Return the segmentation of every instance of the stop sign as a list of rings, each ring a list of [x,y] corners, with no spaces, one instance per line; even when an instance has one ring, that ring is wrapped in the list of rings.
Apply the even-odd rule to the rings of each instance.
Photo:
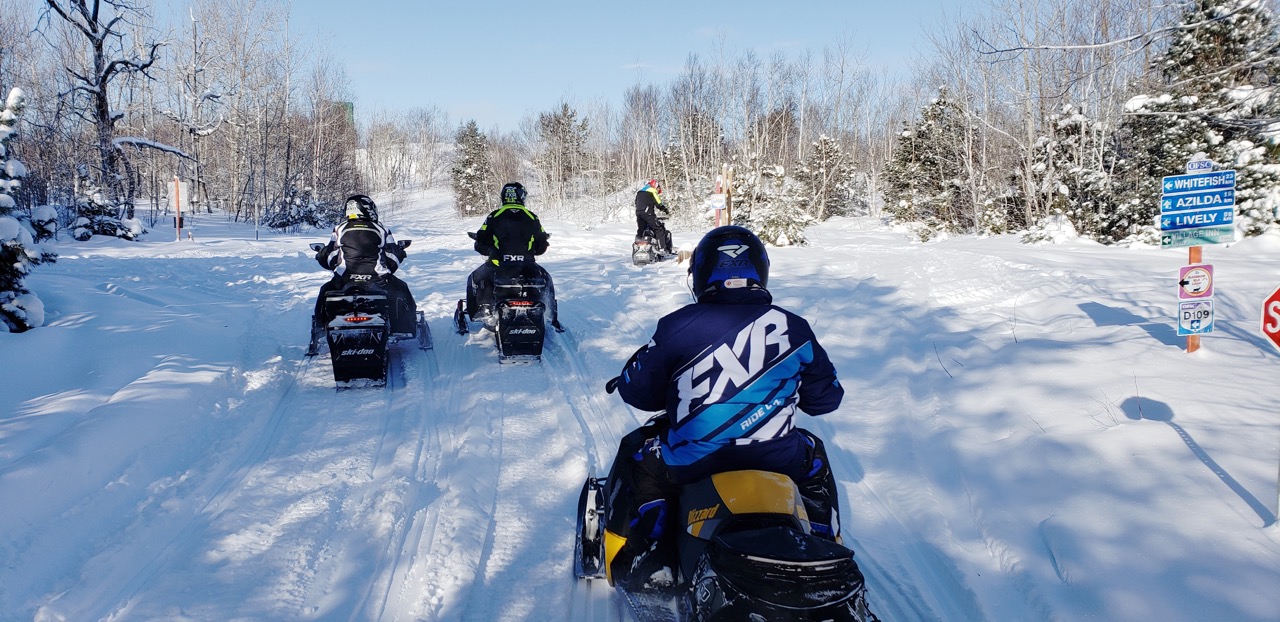
[[[1276,288],[1264,301],[1262,310],[1261,327],[1262,332],[1277,349],[1280,349],[1280,288]]]

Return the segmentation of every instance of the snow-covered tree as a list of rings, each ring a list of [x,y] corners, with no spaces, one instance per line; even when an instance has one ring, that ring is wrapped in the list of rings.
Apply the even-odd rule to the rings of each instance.
[[[1065,104],[1046,120],[1046,132],[1032,146],[1030,174],[1034,183],[1017,185],[1016,188],[1033,187],[1039,196],[1035,203],[1043,205],[1051,218],[1064,217],[1079,234],[1105,241],[1114,241],[1127,235],[1122,228],[1116,229],[1110,213],[1113,202],[1110,190],[1111,178],[1106,169],[1115,157],[1105,142],[1106,132],[1103,125],[1072,104]],[[1042,223],[1027,223],[1034,228]]]
[[[32,266],[54,260],[55,256],[35,241],[33,228],[28,217],[18,209],[14,196],[21,187],[26,169],[13,153],[11,145],[17,134],[17,123],[24,106],[24,93],[15,87],[8,95],[0,112],[0,330],[7,332],[22,332],[44,324],[44,307],[39,298],[25,287],[24,280]]]
[[[300,188],[293,185],[277,200],[272,203],[265,212],[262,219],[264,225],[273,229],[296,232],[305,224],[311,227],[327,227],[336,223],[342,215],[342,202],[318,200],[313,189],[309,187]]]
[[[1196,0],[1190,3],[1168,48],[1152,64],[1160,78],[1150,92],[1137,95],[1127,102],[1121,137],[1125,150],[1119,166],[1127,191],[1122,194],[1117,216],[1152,231],[1158,210],[1161,176],[1181,174],[1187,161],[1199,155],[1214,161],[1219,168],[1237,170],[1236,202],[1237,227],[1250,236],[1277,225],[1276,209],[1280,204],[1280,92],[1280,44],[1271,10],[1262,0]]]
[[[941,88],[936,98],[923,108],[919,120],[911,127],[904,128],[883,177],[887,178],[886,210],[898,220],[925,223],[931,228],[969,231],[975,227],[975,206],[970,204],[970,195],[966,190],[965,143],[971,130],[961,103],[952,100],[946,88]]]
[[[792,175],[803,190],[809,214],[819,222],[833,216],[866,212],[866,193],[858,191],[863,184],[859,183],[862,178],[854,168],[851,159],[838,142],[823,134],[813,145],[813,149]]]
[[[454,163],[450,170],[458,214],[466,216],[486,213],[491,202],[490,196],[495,184],[489,143],[486,137],[479,129],[475,120],[469,120],[460,127],[455,138],[456,150]]]
[[[735,205],[734,224],[741,224],[754,232],[762,241],[775,246],[805,245],[804,229],[815,221],[808,209],[808,192],[804,185],[787,176],[782,166],[759,166],[759,174],[750,174],[734,187]]]
[[[563,102],[558,110],[540,114],[537,123],[537,151],[533,162],[543,181],[542,187],[558,200],[561,204],[572,195],[570,189],[575,178],[583,172],[586,159],[585,145],[588,139],[588,124],[585,119],[579,120],[577,111]]]

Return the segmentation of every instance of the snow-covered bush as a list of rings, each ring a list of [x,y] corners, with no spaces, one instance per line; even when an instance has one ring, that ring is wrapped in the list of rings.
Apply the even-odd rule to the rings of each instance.
[[[17,135],[17,122],[24,106],[24,93],[16,88],[10,92],[0,113],[0,330],[7,332],[22,332],[44,324],[44,304],[25,287],[24,280],[31,267],[54,259],[54,254],[37,243],[29,216],[19,211],[13,195],[19,191],[27,169],[12,155],[11,142]]]

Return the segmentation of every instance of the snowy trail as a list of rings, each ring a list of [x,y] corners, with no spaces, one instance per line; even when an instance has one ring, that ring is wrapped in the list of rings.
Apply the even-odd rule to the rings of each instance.
[[[49,327],[0,338],[0,353],[14,359],[0,402],[0,613],[5,620],[170,620],[614,622],[629,619],[621,599],[603,582],[571,578],[574,513],[584,477],[605,475],[621,437],[648,418],[603,389],[664,315],[689,301],[683,266],[631,266],[624,250],[632,233],[629,222],[590,230],[552,221],[552,250],[542,259],[555,278],[566,333],[549,335],[541,364],[499,365],[491,333],[456,336],[448,324],[467,275],[479,261],[464,233],[480,222],[453,216],[446,191],[406,200],[397,211],[397,236],[415,239],[403,272],[434,332],[433,352],[399,343],[388,388],[335,391],[328,359],[303,357],[307,318],[323,277],[305,247],[322,234],[256,236],[242,223],[203,223],[199,243],[94,241],[66,246],[58,263],[41,267],[30,282],[49,308]],[[808,317],[839,371],[847,401],[831,415],[796,420],[824,439],[841,492],[843,531],[868,579],[870,606],[886,620],[1228,619],[1259,622],[1280,617],[1271,589],[1280,577],[1280,533],[1274,528],[1276,358],[1257,335],[1256,305],[1274,286],[1276,241],[1209,251],[1223,283],[1217,295],[1220,332],[1195,356],[1185,354],[1169,320],[1177,257],[1152,249],[1021,245],[1011,239],[954,239],[921,244],[870,219],[839,219],[811,228],[811,247],[771,249],[774,302]]]

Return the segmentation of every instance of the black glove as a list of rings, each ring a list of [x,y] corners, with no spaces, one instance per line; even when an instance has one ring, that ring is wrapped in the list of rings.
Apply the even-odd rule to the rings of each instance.
[[[620,376],[611,379],[605,384],[606,393],[610,394],[614,393],[621,379]]]

